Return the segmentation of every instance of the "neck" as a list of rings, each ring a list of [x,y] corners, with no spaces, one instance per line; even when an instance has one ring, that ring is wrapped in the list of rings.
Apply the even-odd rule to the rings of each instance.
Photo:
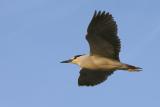
[[[80,67],[81,66],[88,60],[89,55],[84,55],[77,58],[77,63]]]

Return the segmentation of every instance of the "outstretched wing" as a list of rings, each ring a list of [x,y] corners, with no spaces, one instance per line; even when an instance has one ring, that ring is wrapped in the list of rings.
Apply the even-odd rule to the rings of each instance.
[[[78,79],[78,85],[81,86],[93,86],[98,84],[101,83],[107,79],[107,77],[111,75],[114,71],[103,71],[93,70],[85,69],[81,69],[79,78]]]
[[[119,60],[120,44],[120,40],[117,35],[117,27],[116,23],[113,19],[112,15],[111,14],[99,11],[98,13],[95,11],[94,15],[89,25],[87,30],[88,34],[86,36],[87,41],[89,42],[90,48],[90,54],[93,55],[97,55],[110,58],[113,59]]]

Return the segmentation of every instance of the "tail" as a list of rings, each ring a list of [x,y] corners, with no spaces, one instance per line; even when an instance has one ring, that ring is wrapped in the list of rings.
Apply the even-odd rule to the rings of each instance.
[[[124,64],[123,68],[124,70],[128,70],[129,72],[142,71],[142,68],[131,65],[127,64]]]

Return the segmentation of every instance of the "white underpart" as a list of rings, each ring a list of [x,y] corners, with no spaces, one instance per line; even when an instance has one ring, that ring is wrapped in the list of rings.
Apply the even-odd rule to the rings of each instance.
[[[98,56],[94,56],[84,55],[85,56],[81,56],[76,59],[76,63],[82,68],[93,69],[93,70],[97,69],[106,70],[115,70],[121,67],[123,64],[115,60],[103,57]]]

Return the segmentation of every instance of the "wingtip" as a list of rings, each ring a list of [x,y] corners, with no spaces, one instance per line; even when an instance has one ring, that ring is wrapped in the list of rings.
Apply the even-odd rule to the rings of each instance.
[[[93,17],[100,16],[108,16],[108,15],[112,17],[112,13],[111,15],[108,11],[107,13],[104,9],[103,11],[99,10],[100,11],[95,10],[94,13]]]
[[[97,15],[97,11],[96,9],[93,16],[95,17]]]

